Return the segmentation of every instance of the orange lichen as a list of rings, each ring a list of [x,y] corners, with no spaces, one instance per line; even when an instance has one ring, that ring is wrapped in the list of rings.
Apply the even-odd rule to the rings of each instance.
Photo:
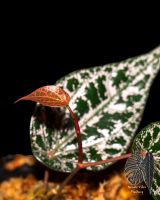
[[[83,182],[79,182],[76,184],[72,184],[65,186],[59,199],[68,200],[137,200],[138,198],[138,194],[136,194],[132,193],[132,192],[128,186],[128,183],[123,174],[116,174],[114,175],[113,175],[108,179],[102,183],[100,183],[98,188],[96,187],[90,187],[89,183]],[[56,189],[59,184],[55,183],[49,183],[48,186],[48,190],[46,190],[46,188],[43,182],[41,181],[36,180],[33,176],[29,176],[26,178],[11,178],[11,179],[0,184],[0,200],[36,200],[34,199],[43,200],[48,200],[55,196],[56,194]]]
[[[4,165],[4,168],[7,170],[11,170],[9,171],[15,170],[15,169],[20,167],[25,164],[30,165],[28,166],[33,166],[35,163],[35,158],[32,156],[31,156],[15,155],[15,158],[12,160],[8,162]]]

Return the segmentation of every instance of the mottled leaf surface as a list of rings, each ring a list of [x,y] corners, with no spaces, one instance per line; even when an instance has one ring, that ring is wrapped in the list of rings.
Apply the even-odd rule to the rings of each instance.
[[[130,145],[140,122],[148,95],[151,84],[160,68],[160,49],[159,47],[147,54],[128,59],[124,61],[86,69],[79,70],[69,74],[57,81],[56,85],[62,87],[71,96],[70,106],[79,120],[81,131],[85,162],[92,162],[117,156],[125,153]],[[65,108],[46,110],[45,106],[37,105],[35,113],[31,119],[30,131],[31,137],[32,149],[33,153],[38,160],[50,168],[59,171],[70,172],[76,165],[78,157],[76,136],[73,123],[68,112]],[[100,170],[105,168],[110,164],[105,164],[99,166],[87,168],[91,170]]]
[[[133,155],[136,151],[137,147],[137,145],[139,149],[144,152],[150,152],[152,156],[153,155],[154,162],[154,168],[152,172],[151,169],[153,166],[149,166],[153,164],[152,158],[146,157],[146,162],[150,162],[147,166],[146,173],[147,173],[145,178],[144,176],[144,179],[146,183],[147,186],[149,186],[149,191],[151,186],[151,192],[154,198],[154,199],[159,200],[160,198],[160,122],[157,122],[153,123],[144,128],[141,132],[139,132],[134,140],[132,148]],[[151,184],[151,181],[152,177],[151,177],[153,174],[153,179]]]

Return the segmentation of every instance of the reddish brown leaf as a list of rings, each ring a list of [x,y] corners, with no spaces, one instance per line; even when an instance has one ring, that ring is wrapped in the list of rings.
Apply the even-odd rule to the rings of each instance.
[[[46,86],[39,88],[34,91],[28,95],[21,98],[16,101],[17,102],[21,100],[29,100],[37,102],[45,106],[53,107],[57,107],[66,106],[68,105],[70,100],[70,96],[64,90],[59,87],[55,86]]]

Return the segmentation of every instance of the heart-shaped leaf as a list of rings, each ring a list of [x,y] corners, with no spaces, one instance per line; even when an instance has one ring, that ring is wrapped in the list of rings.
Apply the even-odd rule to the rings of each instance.
[[[140,151],[147,152],[145,153],[150,152],[154,159],[154,164],[153,177],[152,183],[149,182],[147,177],[148,175],[150,176],[152,174],[148,174],[149,172],[147,167],[147,172],[146,177],[144,177],[147,187],[148,185],[150,186],[151,185],[151,192],[154,198],[154,199],[159,200],[160,198],[160,122],[154,122],[156,123],[151,123],[151,124],[147,126],[139,132],[134,140],[132,148],[132,153],[135,154],[137,150],[137,147]],[[150,189],[150,187],[149,187],[149,191]],[[150,166],[150,163],[149,164]]]
[[[28,95],[21,98],[16,101],[17,102],[21,100],[29,100],[37,102],[45,106],[56,107],[67,106],[69,104],[70,98],[68,94],[62,89],[60,87],[54,86],[45,86],[38,89],[37,89]]]
[[[56,84],[68,92],[71,98],[70,106],[79,120],[81,131],[84,156],[84,162],[92,162],[121,155],[125,153],[130,145],[140,122],[152,82],[160,68],[160,46],[150,53],[120,62],[76,71],[60,79]],[[71,172],[76,166],[78,157],[77,142],[73,123],[68,112],[66,112],[64,108],[47,108],[37,104],[35,113],[31,119],[30,129],[32,149],[33,153],[37,159],[50,168],[58,171]],[[98,170],[106,168],[109,164],[106,164],[88,168],[92,170]]]

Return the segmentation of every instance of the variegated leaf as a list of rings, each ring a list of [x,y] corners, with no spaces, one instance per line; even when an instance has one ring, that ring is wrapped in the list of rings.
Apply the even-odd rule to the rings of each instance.
[[[160,198],[160,120],[159,122],[151,123],[151,124],[147,126],[139,132],[134,140],[132,148],[132,151],[133,155],[136,151],[137,147],[142,151],[148,153],[146,152],[150,152],[153,156],[154,160],[154,169],[152,169],[153,171],[151,174],[145,174],[147,175],[144,178],[145,181],[147,186],[149,185],[149,191],[150,189],[150,184],[151,184],[151,192],[154,198],[154,199],[159,200]],[[151,177],[147,177],[148,175],[152,175],[153,172],[153,178],[152,183],[149,183],[148,184],[148,179]],[[146,169],[146,173],[148,172],[149,173],[148,168]]]
[[[152,82],[160,68],[160,47],[147,54],[116,63],[76,71],[62,78],[56,84],[64,89],[71,96],[70,106],[79,120],[81,131],[85,162],[92,162],[117,156],[126,153],[126,152],[137,129],[140,122]],[[50,168],[59,171],[70,172],[76,165],[78,156],[76,136],[73,123],[69,115],[69,112],[62,108],[49,108],[39,105],[37,105],[35,113],[32,117],[30,127],[31,141],[33,153],[37,159]],[[98,166],[87,168],[91,170],[100,170],[105,168],[110,164],[106,164]]]

